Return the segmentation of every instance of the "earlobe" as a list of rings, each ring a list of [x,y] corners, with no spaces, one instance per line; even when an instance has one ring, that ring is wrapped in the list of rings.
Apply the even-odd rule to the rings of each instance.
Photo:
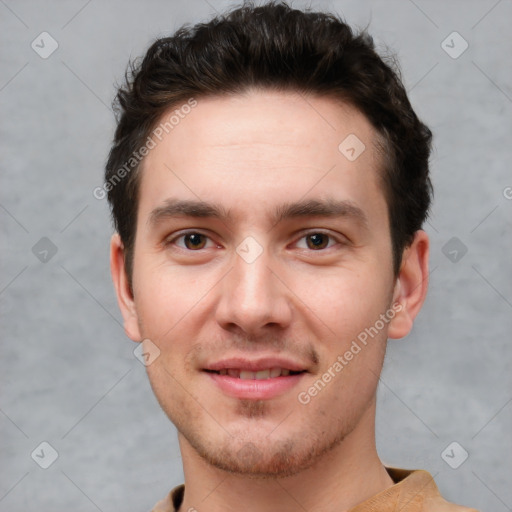
[[[127,335],[131,340],[139,342],[142,338],[138,323],[138,318],[133,295],[126,273],[124,247],[119,234],[115,233],[111,238],[110,249],[110,263],[111,273],[119,307],[121,311],[124,321],[124,328]]]
[[[415,234],[413,241],[410,246],[405,249],[403,256],[400,272],[396,281],[393,298],[393,304],[400,304],[400,309],[393,319],[390,323],[388,333],[389,338],[397,339],[405,336],[411,331],[414,320],[424,303],[428,286],[428,274],[429,240],[427,235],[423,230],[419,230]]]

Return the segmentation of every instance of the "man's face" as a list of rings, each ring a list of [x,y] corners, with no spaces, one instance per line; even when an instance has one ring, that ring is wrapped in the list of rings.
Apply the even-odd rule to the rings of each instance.
[[[253,91],[245,95],[197,100],[198,104],[146,157],[142,174],[134,256],[133,290],[135,318],[127,321],[127,331],[136,340],[147,338],[159,348],[160,356],[147,368],[151,384],[161,406],[180,432],[180,440],[217,467],[243,473],[275,475],[293,474],[307,467],[370,419],[378,377],[382,366],[389,322],[376,322],[392,307],[395,286],[387,205],[378,177],[380,161],[374,147],[375,132],[364,116],[350,106],[341,106],[332,100],[281,92]],[[177,201],[208,203],[218,209],[219,217],[204,209],[176,208]],[[354,160],[361,148],[338,147],[351,133],[364,143],[366,149]],[[368,328],[375,327],[365,345],[358,341],[359,352],[352,343]],[[331,378],[312,392],[307,391],[330,369]],[[352,348],[353,358],[343,357]]]

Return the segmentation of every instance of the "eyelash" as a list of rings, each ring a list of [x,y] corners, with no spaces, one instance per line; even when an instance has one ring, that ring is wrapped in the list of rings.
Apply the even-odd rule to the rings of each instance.
[[[211,238],[207,235],[199,231],[191,230],[182,233],[164,241],[164,246],[167,247],[171,245],[174,245],[176,241],[189,235],[195,234],[200,235],[205,237],[211,241]],[[320,234],[326,236],[331,240],[339,244],[346,245],[347,243],[346,241],[344,242],[330,234],[320,230],[314,230],[306,233],[301,236],[298,241],[303,239],[309,236],[314,235]],[[180,249],[189,252],[201,252],[204,248],[195,250],[184,247],[176,246]],[[310,252],[322,252],[333,247],[332,245],[321,249],[316,250],[310,249]]]

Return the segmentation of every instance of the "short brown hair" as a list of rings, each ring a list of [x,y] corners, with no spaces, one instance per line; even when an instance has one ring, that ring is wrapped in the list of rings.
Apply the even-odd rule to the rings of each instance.
[[[403,250],[411,243],[415,232],[421,228],[427,216],[432,193],[428,164],[432,135],[427,126],[420,121],[411,106],[397,70],[377,54],[372,38],[364,31],[356,35],[345,22],[333,14],[293,9],[284,2],[272,1],[259,7],[249,2],[207,22],[180,28],[174,35],[156,40],[140,62],[131,62],[125,76],[125,85],[119,88],[114,104],[118,115],[118,123],[105,171],[106,186],[114,223],[124,245],[127,274],[131,283],[137,217],[140,164],[134,161],[133,169],[123,173],[123,179],[119,179],[119,171],[145,143],[155,126],[166,112],[192,98],[241,93],[253,87],[296,92],[334,98],[351,104],[364,114],[376,130],[382,143],[383,167],[381,174],[389,214],[395,276],[399,272]]]

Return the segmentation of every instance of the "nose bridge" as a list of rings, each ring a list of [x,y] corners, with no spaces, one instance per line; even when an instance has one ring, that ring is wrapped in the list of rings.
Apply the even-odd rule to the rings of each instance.
[[[245,243],[240,244],[234,257],[233,267],[223,283],[222,296],[217,311],[217,320],[223,324],[236,324],[246,332],[255,331],[269,324],[280,324],[283,328],[290,319],[289,305],[283,289],[269,267],[271,263],[269,254],[261,245],[259,250],[250,239]]]
[[[272,275],[268,266],[269,263],[267,254],[262,254],[253,261],[248,261],[241,257],[235,258],[235,266],[233,274],[233,278],[234,292],[242,302],[254,307],[258,304],[263,305],[265,301],[270,298],[272,285],[271,281]]]

